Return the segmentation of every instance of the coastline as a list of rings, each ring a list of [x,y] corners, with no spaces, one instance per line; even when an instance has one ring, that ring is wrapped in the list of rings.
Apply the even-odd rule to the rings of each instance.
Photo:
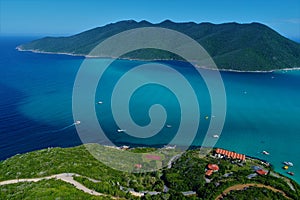
[[[274,169],[271,170],[281,176],[281,178],[285,178],[289,180],[291,180],[299,184],[297,180],[293,178],[288,176],[285,174],[278,171],[273,168],[274,165],[266,160],[253,156],[252,156],[245,154],[247,160],[255,160],[260,162],[261,164],[270,169],[270,167]],[[128,144],[121,146],[102,145],[102,146],[107,148],[111,148],[122,151],[127,150],[131,150],[143,148],[166,149],[170,149],[167,147],[169,146],[163,145],[163,147],[158,147],[144,146],[134,145],[133,147],[127,146]],[[15,156],[19,156],[23,154],[27,154],[28,153],[42,150],[47,149],[58,148],[56,147],[47,147],[49,148],[45,148],[27,152],[20,154],[19,153],[0,161],[1,162],[3,162]],[[214,150],[218,148],[223,148],[221,147],[213,147],[195,146],[191,146],[193,147],[189,150],[199,150],[202,148],[208,148],[213,151]],[[78,145],[69,147],[57,147],[60,148],[64,148],[62,149],[69,148],[75,148],[87,144],[80,144],[82,145]],[[171,147],[171,149],[180,149],[180,146],[176,146],[175,144],[175,147]],[[231,151],[230,149],[226,149],[226,150]],[[89,143],[89,144],[93,144],[93,143]],[[97,143],[95,143],[95,144],[99,144]]]
[[[129,191],[132,195],[139,196],[143,196],[147,194],[156,195],[163,193],[168,193],[170,189],[180,192],[185,196],[192,194],[202,198],[206,194],[211,193],[213,197],[208,199],[216,199],[228,188],[235,187],[239,185],[246,186],[250,184],[256,187],[261,187],[271,188],[284,194],[291,199],[296,199],[299,192],[299,184],[295,181],[286,176],[280,174],[276,172],[271,168],[263,166],[259,161],[246,157],[246,161],[241,163],[232,162],[226,159],[223,163],[218,162],[222,159],[215,155],[215,152],[209,152],[206,158],[198,158],[198,153],[199,149],[191,150],[182,156],[176,151],[164,151],[163,155],[168,155],[155,164],[168,160],[168,168],[160,168],[160,174],[168,176],[171,178],[165,179],[152,173],[144,174],[147,178],[152,177],[154,181],[147,185],[143,184],[145,179],[140,180],[138,174],[129,172],[127,179],[119,181],[119,177],[124,176],[123,172],[119,173],[88,155],[89,153],[84,145],[80,145],[75,147],[65,148],[45,149],[25,155],[20,155],[3,162],[5,164],[1,166],[1,172],[6,175],[1,177],[0,185],[3,186],[22,182],[37,182],[42,180],[57,179],[71,184],[87,193],[94,195],[110,195],[115,196],[115,191],[122,191],[126,193],[116,193],[125,196]],[[137,169],[132,172],[142,172],[139,168],[145,167],[151,161],[142,159],[142,161],[136,160],[127,163],[131,169],[137,165],[141,166]],[[200,187],[200,190],[196,190],[189,185],[189,183],[198,184],[201,177],[201,183],[205,183],[205,186],[210,186],[214,187],[205,192],[205,187]],[[94,184],[107,186],[112,185],[118,181],[117,187],[111,187],[115,190],[99,190]],[[215,172],[219,171],[220,165],[220,172],[213,176],[207,174],[208,169],[215,164],[218,168]],[[182,184],[188,186],[182,189],[171,184],[168,184],[169,180],[180,185],[182,180],[188,180]],[[254,177],[252,173],[259,174],[252,166],[256,166],[263,171],[269,173],[260,176],[256,175]],[[182,169],[182,166],[186,166],[187,161],[190,166],[194,168],[191,172],[187,169]],[[120,153],[114,150],[100,148],[106,152],[111,152],[115,155]],[[139,151],[144,153],[145,158],[152,153],[147,149],[144,151]],[[139,187],[133,186],[128,183],[128,179],[137,183]],[[178,164],[175,171],[167,169],[171,169],[176,162]],[[155,186],[157,182],[161,183],[158,191]],[[217,188],[218,182],[222,184],[222,189]],[[195,176],[187,176],[186,172],[197,175]],[[38,159],[32,161],[32,154]],[[17,170],[21,165],[25,170]],[[128,151],[128,149],[120,149],[120,151]],[[98,143],[88,143],[92,146]],[[191,162],[189,162],[192,158],[197,158]],[[44,163],[51,163],[51,165],[45,165]],[[112,155],[109,153],[103,156]],[[77,163],[71,165],[67,163]],[[176,177],[181,177],[181,179],[176,179]],[[49,162],[49,156],[52,161]],[[112,146],[104,146],[109,148]]]
[[[95,59],[99,58],[106,59],[117,59],[121,60],[140,61],[177,61],[179,60],[165,59],[159,59],[149,60],[145,59],[127,58],[123,58],[107,57],[93,56],[82,54],[78,54],[62,52],[50,52],[35,50],[31,49],[25,50],[23,49],[19,46],[17,46],[16,49],[17,50],[21,52],[29,52],[43,54],[63,55],[78,57],[83,57],[89,59]],[[206,67],[202,67],[195,65],[192,62],[191,64],[200,69],[209,70],[217,70],[223,72],[227,72],[246,73],[270,73],[284,71],[296,71],[300,70],[300,67],[290,68],[275,69],[269,70],[259,70],[249,71],[230,69],[214,69]],[[184,61],[179,61],[182,62],[186,62]]]

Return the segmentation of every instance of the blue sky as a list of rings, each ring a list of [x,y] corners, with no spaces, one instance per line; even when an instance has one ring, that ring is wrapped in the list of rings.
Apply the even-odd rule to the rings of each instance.
[[[271,27],[283,35],[290,38],[300,38],[300,0],[294,0],[212,0],[120,0],[84,0],[56,0],[0,0],[0,34],[28,35],[65,35],[74,34],[92,28],[121,20],[129,19],[133,19],[138,21],[145,20],[156,23],[168,19],[178,22],[188,21],[201,22],[210,22],[214,23],[233,22],[245,23],[254,22],[261,22]]]

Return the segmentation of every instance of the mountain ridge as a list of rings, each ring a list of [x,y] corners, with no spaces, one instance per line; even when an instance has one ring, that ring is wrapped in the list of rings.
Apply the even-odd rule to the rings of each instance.
[[[159,23],[154,24],[144,20],[138,22],[133,20],[124,20],[91,29],[68,37],[47,37],[30,42],[19,46],[18,50],[24,50],[51,53],[61,53],[77,55],[88,55],[91,50],[104,40],[118,33],[135,28],[148,27],[160,27],[175,30],[187,35],[197,41],[208,52],[215,62],[219,69],[225,69],[247,71],[267,71],[277,69],[293,68],[300,67],[300,44],[286,38],[264,24],[254,22],[246,24],[240,24],[235,22],[231,22],[220,24],[214,24],[207,22],[198,23],[192,22],[183,22],[177,23],[170,20],[165,20]],[[123,58],[150,60],[160,60],[164,59],[177,60],[181,60],[181,58],[167,52],[151,50],[140,50],[124,55]]]

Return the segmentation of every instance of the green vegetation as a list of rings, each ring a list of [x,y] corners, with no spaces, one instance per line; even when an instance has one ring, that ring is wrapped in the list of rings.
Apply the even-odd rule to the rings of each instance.
[[[81,183],[87,187],[88,188],[92,190],[96,191],[100,193],[108,194],[113,196],[124,197],[131,197],[131,195],[126,193],[126,192],[120,190],[118,186],[115,184],[114,184],[107,182],[102,182],[102,181],[98,183],[91,181],[87,178],[83,177],[76,177],[75,175],[74,180],[75,180]]]
[[[99,180],[103,183],[108,183],[113,186],[117,183],[125,187],[132,187],[136,189],[143,190],[153,189],[156,181],[160,182],[158,176],[158,172],[146,173],[128,173],[115,170],[103,164],[94,158],[85,147],[91,149],[97,146],[101,151],[103,156],[107,155],[108,158],[117,154],[120,155],[120,150],[108,147],[104,147],[99,145],[90,144],[92,145],[81,146],[70,148],[50,148],[15,156],[0,163],[0,181],[4,180],[26,178],[32,178],[43,177],[55,174],[66,173],[74,173],[97,180]],[[134,168],[135,161],[131,161],[132,168]],[[146,163],[143,163],[143,167],[147,167],[147,161]],[[123,158],[120,163],[126,162]],[[139,161],[143,160],[142,155]],[[134,184],[130,183],[135,179]],[[148,179],[153,181],[149,182]]]
[[[165,149],[157,150],[153,148],[139,148],[127,150],[123,150],[100,146],[100,145],[91,144],[87,146],[81,146],[70,148],[50,148],[15,156],[4,161],[0,161],[0,181],[13,179],[45,177],[50,175],[64,173],[75,173],[81,176],[73,176],[74,180],[82,184],[92,190],[112,196],[127,199],[214,199],[225,191],[229,187],[239,184],[260,184],[272,187],[283,192],[291,199],[297,199],[300,195],[300,186],[295,182],[278,174],[274,177],[275,171],[264,176],[258,176],[248,179],[247,176],[254,173],[252,166],[259,166],[267,170],[269,169],[258,160],[248,159],[244,164],[234,163],[229,160],[214,157],[211,153],[203,158],[199,156],[199,150],[190,150],[184,153],[181,157],[174,161],[171,168],[166,167],[157,171],[144,173],[132,173],[117,171],[103,164],[94,158],[85,147],[90,150],[99,146],[103,156],[115,156],[125,151],[129,153],[135,152],[144,153],[163,158],[171,158],[179,153],[175,150],[167,150]],[[36,183],[20,183],[0,186],[0,199],[54,199],[62,196],[66,199],[104,199],[110,197],[98,197],[90,195],[78,190],[73,186],[59,180],[52,179],[48,180],[43,180]],[[244,196],[253,197],[253,193],[257,199],[284,199],[283,195],[266,188],[249,187],[247,190],[239,191],[231,191],[226,195],[226,199],[243,199]],[[219,165],[219,170],[205,179],[205,169],[209,163]],[[137,197],[127,191],[134,191],[139,192],[144,191],[161,193],[154,195],[147,194],[142,197]],[[149,161],[145,159],[145,155],[141,153],[141,157],[133,158],[139,160],[143,165],[142,169],[147,163],[152,162],[156,165],[158,161],[156,160]],[[182,192],[193,191],[197,194],[189,196],[184,196]],[[164,192],[165,185],[169,188],[169,192]]]
[[[158,178],[161,176],[160,172],[142,173],[128,173],[115,170],[103,164],[94,158],[84,146],[77,146],[79,147],[67,148],[50,148],[15,156],[0,163],[0,181],[14,179],[43,177],[55,174],[66,173],[74,173],[101,181],[95,188],[96,191],[103,192],[103,189],[106,194],[123,197],[124,195],[117,186],[117,183],[125,187],[135,189],[136,191],[147,190],[151,191],[160,190],[160,192],[163,188],[162,181]],[[90,150],[96,147],[96,149],[102,152],[101,156],[107,155],[107,159],[113,156],[120,155],[121,150],[92,144],[86,146]],[[153,162],[148,160],[143,163],[143,153],[139,158],[135,158],[143,164],[143,168],[147,168],[147,164],[152,163],[157,164],[157,160]],[[141,151],[150,153],[154,149],[146,148],[140,148],[136,149],[128,150],[128,152],[141,152]],[[160,154],[166,156],[166,157],[174,155],[175,151],[169,149],[170,155],[167,155],[167,150],[162,150]],[[128,159],[133,168],[135,162],[130,159]],[[127,162],[123,158],[120,163]],[[79,180],[84,180],[81,178],[76,178]],[[102,191],[98,189],[102,187]]]
[[[115,23],[93,29],[68,37],[47,37],[19,46],[21,50],[28,50],[57,53],[69,53],[77,55],[88,55],[93,48],[109,37],[126,30],[143,27],[160,27],[172,29],[183,33],[194,39],[205,48],[220,69],[230,69],[246,71],[255,71],[253,70],[263,71],[286,68],[300,67],[300,44],[292,41],[282,36],[270,28],[262,24],[256,23],[246,24],[230,23],[220,24],[202,23],[198,24],[194,23],[175,23],[168,20],[158,24],[153,24],[146,21],[137,22],[132,20]],[[148,60],[171,59],[181,60],[181,58],[168,52],[152,49],[133,51],[123,56],[123,58],[142,59]]]
[[[15,156],[0,163],[0,180],[4,180],[20,178],[28,178],[43,177],[55,174],[64,173],[64,172],[75,173],[99,180],[111,180],[112,177],[116,177],[114,179],[118,181],[123,174],[119,171],[113,170],[105,165],[96,160],[86,149],[84,146],[79,146],[72,148],[50,148],[46,149]]]
[[[230,161],[222,159],[217,159],[211,156],[207,156],[203,158],[199,158],[197,151],[187,151],[179,160],[175,162],[171,169],[164,171],[164,179],[169,187],[177,190],[178,191],[189,191],[187,190],[197,191],[198,196],[207,199],[214,199],[227,188],[236,184],[253,183],[259,183],[272,186],[283,191],[295,200],[300,194],[300,188],[298,184],[293,181],[292,182],[297,191],[292,190],[283,179],[274,177],[269,175],[263,176],[257,176],[249,180],[247,176],[254,173],[251,167],[256,166],[266,167],[257,160],[248,160],[243,165],[233,164]],[[204,170],[208,163],[216,164],[220,167],[219,171],[214,173],[210,178],[210,183],[206,183],[204,177]],[[225,174],[229,175],[227,178]]]
[[[112,199],[108,197],[97,196],[93,196],[85,193],[77,189],[72,185],[59,180],[55,180],[51,179],[52,180],[43,180],[35,183],[31,182],[14,184],[6,185],[0,187],[0,199],[19,200],[30,200],[37,199],[42,200],[65,199],[70,199],[74,200],[76,199],[95,200]]]
[[[286,198],[281,194],[277,192],[272,191],[268,189],[262,188],[252,187],[250,187],[246,189],[241,191],[242,190],[238,190],[232,191],[230,193],[223,197],[223,200],[229,200],[236,199],[243,200],[247,200],[252,196],[256,198],[256,199],[267,200],[275,200],[273,199],[280,200],[285,200]]]

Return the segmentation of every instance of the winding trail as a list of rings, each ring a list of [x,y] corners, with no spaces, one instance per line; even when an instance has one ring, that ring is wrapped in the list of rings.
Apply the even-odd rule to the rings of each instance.
[[[215,200],[219,200],[223,199],[223,197],[231,191],[236,190],[242,190],[246,188],[251,186],[253,187],[264,188],[272,190],[272,191],[281,193],[285,198],[290,199],[292,199],[286,195],[286,193],[273,187],[266,185],[260,184],[250,183],[248,184],[240,184],[234,185],[226,189],[217,197],[216,198]]]
[[[23,182],[37,182],[43,180],[56,179],[61,180],[68,183],[72,184],[74,186],[78,189],[82,191],[91,195],[98,196],[110,196],[105,194],[97,192],[86,187],[80,183],[74,180],[73,176],[80,176],[80,175],[73,173],[60,173],[62,174],[58,174],[45,177],[37,178],[19,179],[8,180],[0,182],[0,186],[3,185],[13,184]],[[112,197],[110,198],[117,199],[116,197]],[[95,179],[94,181],[96,181]]]

